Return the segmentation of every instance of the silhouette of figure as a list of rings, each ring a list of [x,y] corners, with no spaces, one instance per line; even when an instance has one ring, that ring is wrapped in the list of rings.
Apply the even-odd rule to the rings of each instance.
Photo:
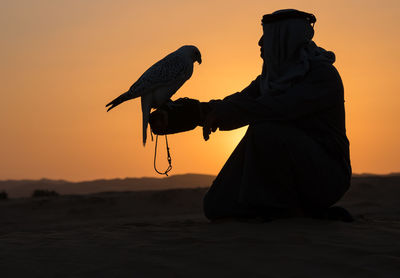
[[[204,213],[208,219],[262,217],[266,218],[285,217],[300,215],[321,216],[344,195],[350,186],[351,168],[349,153],[349,142],[346,135],[343,85],[339,74],[333,65],[335,58],[335,54],[317,46],[313,41],[315,17],[311,14],[295,10],[280,10],[270,14],[264,15],[262,20],[263,34],[259,42],[263,64],[262,72],[248,87],[221,100],[213,100],[207,103],[200,103],[196,100],[178,99],[176,107],[162,108],[151,115],[150,123],[155,133],[164,134],[188,130],[198,125],[203,126],[204,139],[208,140],[210,134],[218,128],[222,130],[230,130],[249,125],[247,132],[227,161],[204,197]],[[168,125],[162,125],[167,119]]]

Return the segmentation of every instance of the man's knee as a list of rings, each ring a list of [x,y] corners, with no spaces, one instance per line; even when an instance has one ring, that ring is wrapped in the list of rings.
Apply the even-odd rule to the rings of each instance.
[[[233,202],[234,204],[233,195],[234,193],[232,192],[233,186],[230,187],[230,190],[221,190],[221,185],[218,181],[214,181],[210,188],[207,192],[203,198],[203,210],[204,214],[209,220],[213,220],[224,217],[228,216],[233,209]]]

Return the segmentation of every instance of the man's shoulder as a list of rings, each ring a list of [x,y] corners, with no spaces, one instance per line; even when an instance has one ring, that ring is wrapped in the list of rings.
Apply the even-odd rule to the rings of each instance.
[[[319,71],[337,73],[338,75],[338,72],[335,66],[331,63],[323,61],[311,61],[310,64],[310,71],[317,72]]]
[[[318,61],[311,61],[310,66],[309,77],[319,79],[327,79],[325,78],[332,79],[336,79],[341,80],[340,74],[339,73],[335,66],[331,63]]]

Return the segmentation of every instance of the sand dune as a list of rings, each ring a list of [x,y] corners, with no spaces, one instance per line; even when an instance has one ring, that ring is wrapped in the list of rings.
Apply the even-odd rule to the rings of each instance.
[[[358,176],[353,179],[352,188],[340,203],[351,211],[357,220],[352,223],[308,219],[302,218],[281,220],[264,223],[229,223],[211,224],[202,216],[201,201],[207,188],[172,189],[160,191],[114,192],[85,195],[72,195],[49,198],[19,198],[0,202],[0,277],[400,277],[400,176]]]
[[[73,182],[62,180],[52,180],[48,179],[34,180],[8,180],[0,181],[0,191],[5,190],[11,198],[26,197],[31,196],[33,191],[37,189],[42,189],[53,190],[61,194],[86,194],[102,192],[119,191],[131,191],[154,190],[158,190],[180,188],[187,188],[206,187],[210,185],[215,176],[199,174],[186,174],[182,175],[177,175],[161,178],[136,178],[114,179],[107,180],[103,179],[99,180],[77,182]]]

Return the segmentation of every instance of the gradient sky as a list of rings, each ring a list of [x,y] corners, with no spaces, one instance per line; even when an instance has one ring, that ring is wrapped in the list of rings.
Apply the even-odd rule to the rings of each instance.
[[[220,98],[243,89],[260,73],[262,64],[257,43],[262,33],[260,21],[263,14],[284,8],[294,8],[314,13],[317,17],[315,41],[319,46],[336,53],[337,61],[335,65],[341,74],[345,87],[347,132],[351,145],[351,158],[354,172],[386,173],[400,171],[400,84],[398,66],[400,59],[399,43],[400,15],[400,1],[337,0],[333,1],[252,1],[208,1],[169,1],[149,0],[145,1],[71,0],[2,0],[0,14],[0,82],[1,98],[0,121],[0,179],[47,178],[78,180],[101,178],[156,176],[153,167],[154,142],[149,142],[146,147],[142,147],[140,101],[134,100],[124,104],[109,113],[105,113],[105,104],[126,90],[153,63],[184,44],[193,44],[199,47],[203,57],[202,66],[196,63],[193,76],[175,95],[173,99],[186,96],[204,101]],[[200,127],[190,132],[169,136],[173,162],[172,174],[191,173],[217,174],[246,129],[214,133],[209,141],[204,142]],[[165,159],[160,159],[160,168],[166,166]]]

